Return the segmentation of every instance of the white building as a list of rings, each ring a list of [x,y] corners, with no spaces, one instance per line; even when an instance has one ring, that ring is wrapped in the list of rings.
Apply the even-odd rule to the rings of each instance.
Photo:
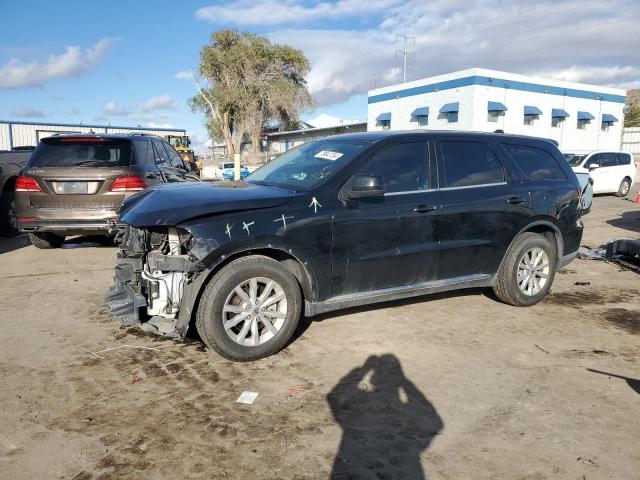
[[[466,70],[372,90],[368,92],[368,131],[385,129],[402,130],[422,128],[440,130],[503,131],[507,133],[528,135],[553,139],[560,143],[560,149],[620,149],[626,90],[562,81],[540,79],[522,75],[476,68]]]
[[[46,123],[0,120],[0,150],[10,150],[16,147],[32,146],[36,147],[40,139],[60,133],[95,133],[99,134],[134,133],[143,133],[161,136],[173,135],[178,136],[185,135],[186,131],[183,129],[176,129],[133,127],[120,126],[80,124]]]

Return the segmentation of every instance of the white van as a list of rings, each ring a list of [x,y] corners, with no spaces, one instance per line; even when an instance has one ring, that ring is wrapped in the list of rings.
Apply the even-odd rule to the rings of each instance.
[[[615,193],[617,196],[624,197],[629,193],[631,187],[635,180],[636,172],[637,167],[631,154],[625,152],[613,151],[579,151],[575,150],[570,152],[563,152],[565,157],[575,173],[589,173],[593,181],[593,194],[610,193]]]

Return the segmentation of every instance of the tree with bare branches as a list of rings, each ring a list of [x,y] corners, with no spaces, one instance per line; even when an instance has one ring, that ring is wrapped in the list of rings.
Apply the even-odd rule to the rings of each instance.
[[[199,94],[190,100],[193,109],[205,111],[207,115],[207,128],[213,139],[224,142],[230,155],[239,153],[242,142],[247,138],[251,140],[254,152],[260,151],[260,145],[265,126],[270,122],[276,121],[286,126],[297,124],[300,113],[312,105],[312,99],[307,89],[305,77],[311,66],[302,52],[289,46],[273,44],[266,37],[230,29],[213,32],[210,42],[202,48],[199,72],[200,79],[194,78]]]

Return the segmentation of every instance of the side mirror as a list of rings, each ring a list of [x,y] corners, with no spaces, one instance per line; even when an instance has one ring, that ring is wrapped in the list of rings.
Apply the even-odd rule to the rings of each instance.
[[[352,199],[383,196],[385,192],[384,182],[382,177],[374,175],[355,175],[345,186],[341,192],[343,197],[347,199]]]
[[[595,163],[592,163],[588,165],[588,169],[591,171],[596,169],[600,167],[600,165]]]

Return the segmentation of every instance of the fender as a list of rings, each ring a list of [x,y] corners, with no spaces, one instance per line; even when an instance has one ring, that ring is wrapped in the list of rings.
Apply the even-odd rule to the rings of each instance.
[[[514,237],[505,251],[497,272],[494,275],[494,279],[502,267],[507,254],[515,241],[521,234],[532,229],[532,228],[540,226],[549,227],[554,233],[557,248],[556,259],[557,265],[559,265],[563,256],[564,248],[562,235],[558,227],[554,224],[552,220],[547,220],[541,219],[532,222],[523,227]]]
[[[257,238],[253,237],[243,241],[224,245],[207,256],[202,262],[206,267],[194,276],[190,282],[185,285],[178,316],[177,329],[182,339],[185,336],[205,285],[221,268],[235,259],[248,254],[260,254],[268,256],[281,256],[296,263],[288,270],[295,269],[292,272],[299,282],[303,291],[303,298],[315,300],[316,287],[317,283],[313,268],[300,249],[287,247],[282,240],[276,237],[272,238]],[[297,273],[296,268],[300,269]]]

